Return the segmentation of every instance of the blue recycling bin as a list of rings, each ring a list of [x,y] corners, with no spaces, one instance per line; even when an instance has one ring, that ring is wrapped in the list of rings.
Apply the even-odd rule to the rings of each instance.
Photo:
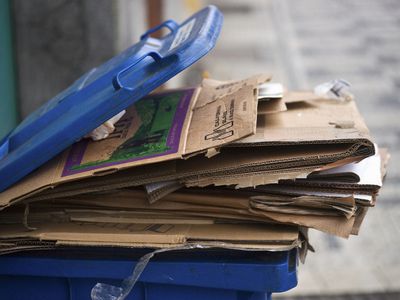
[[[289,251],[273,252],[218,250],[197,250],[162,253],[155,256],[149,263],[131,292],[126,299],[133,300],[143,299],[150,300],[166,299],[215,300],[245,300],[271,299],[271,294],[286,291],[297,285],[297,249]],[[98,249],[89,248],[84,251],[80,248],[76,250],[38,251],[27,253],[0,256],[0,294],[2,299],[14,300],[27,299],[37,299],[44,300],[51,299],[68,300],[90,299],[90,292],[94,285],[99,282],[120,286],[123,279],[131,274],[136,263],[140,256],[147,252],[143,249]]]

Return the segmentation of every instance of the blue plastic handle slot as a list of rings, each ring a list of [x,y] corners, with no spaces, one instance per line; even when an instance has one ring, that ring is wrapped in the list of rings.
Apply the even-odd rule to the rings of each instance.
[[[153,33],[165,27],[167,28],[173,33],[176,31],[179,26],[175,21],[171,20],[168,20],[159,25],[150,29],[142,35],[141,34],[140,40],[146,39],[147,38]]]
[[[133,91],[134,90],[132,87],[124,86],[121,81],[121,75],[131,69],[144,59],[149,56],[153,58],[155,62],[157,62],[161,61],[162,57],[159,52],[153,51],[147,53],[139,58],[131,64],[117,73],[117,75],[113,78],[112,83],[115,89],[115,90],[124,89],[129,91]]]

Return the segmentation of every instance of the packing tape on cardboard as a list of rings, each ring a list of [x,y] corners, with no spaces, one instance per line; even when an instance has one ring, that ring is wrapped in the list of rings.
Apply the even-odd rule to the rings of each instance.
[[[181,250],[196,249],[204,249],[209,247],[196,244],[191,245],[187,245],[179,247],[158,249],[152,252],[146,254],[140,258],[135,267],[131,275],[124,279],[120,287],[103,283],[98,283],[92,288],[91,293],[91,300],[122,300],[126,298],[129,294],[135,285],[144,270],[149,262],[156,254],[171,251]]]
[[[217,246],[213,245],[191,244],[186,244],[186,245],[175,247],[158,249],[146,254],[139,259],[131,275],[123,280],[121,286],[116,286],[104,283],[98,283],[91,289],[91,300],[124,300],[130,293],[139,279],[142,273],[151,259],[157,254],[165,252],[176,251],[181,250],[202,249],[221,248],[233,250],[248,251],[264,251],[266,250],[237,247],[220,244]],[[296,248],[299,254],[300,261],[304,262],[307,251],[310,246],[307,239],[304,239],[300,244],[283,247],[276,251],[287,251]],[[300,231],[300,233],[303,237],[307,237],[304,232]],[[311,249],[314,253],[314,250],[311,246]]]

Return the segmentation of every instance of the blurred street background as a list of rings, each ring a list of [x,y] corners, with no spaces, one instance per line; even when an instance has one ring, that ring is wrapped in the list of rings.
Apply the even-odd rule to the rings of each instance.
[[[2,33],[7,39],[2,40],[1,71],[11,75],[1,79],[0,96],[11,100],[6,103],[2,100],[0,115],[3,121],[2,135],[35,108],[69,85],[82,74],[137,41],[141,33],[161,20],[170,19],[181,21],[195,11],[208,4],[216,4],[225,16],[223,31],[215,49],[198,63],[167,84],[171,87],[198,84],[205,71],[214,79],[240,79],[255,73],[265,72],[273,74],[273,81],[282,83],[290,89],[309,89],[320,83],[338,78],[349,81],[361,112],[379,146],[388,148],[392,156],[387,177],[376,207],[369,212],[359,236],[354,236],[347,240],[312,231],[309,238],[317,253],[310,253],[305,265],[299,265],[299,286],[284,294],[281,299],[400,299],[400,122],[400,0],[250,0],[246,1],[232,0],[223,1],[189,0],[150,1],[140,0],[25,0],[1,1],[2,23],[10,19],[10,27],[0,26]],[[13,34],[8,37],[4,35],[8,29]],[[14,64],[4,64],[14,58]],[[9,7],[9,16],[3,16]]]

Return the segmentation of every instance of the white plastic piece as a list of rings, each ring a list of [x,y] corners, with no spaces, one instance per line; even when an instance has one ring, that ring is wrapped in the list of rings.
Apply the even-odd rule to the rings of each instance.
[[[98,141],[107,138],[115,129],[115,123],[117,123],[122,117],[125,113],[126,111],[124,110],[119,113],[101,125],[84,137],[86,138],[90,138],[95,141]]]
[[[273,83],[267,82],[269,83],[264,83],[259,85],[258,88],[258,99],[269,99],[282,98],[283,96],[284,89],[282,84],[280,83]]]
[[[328,82],[326,82],[316,86],[314,89],[315,94],[324,98],[325,98],[350,101],[354,98],[353,94],[350,91],[351,84],[348,82],[344,80],[340,79],[335,79]]]

